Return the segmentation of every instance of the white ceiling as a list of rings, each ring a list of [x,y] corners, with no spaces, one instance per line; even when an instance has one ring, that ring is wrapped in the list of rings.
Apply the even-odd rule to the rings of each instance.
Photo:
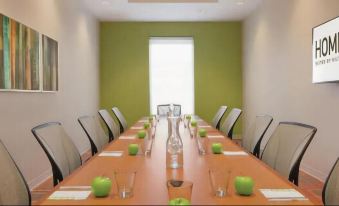
[[[262,0],[219,0],[213,3],[186,3],[191,0],[184,0],[187,2],[185,3],[129,3],[128,0],[84,0],[87,8],[92,13],[101,21],[176,21],[231,21],[242,20],[254,10]]]

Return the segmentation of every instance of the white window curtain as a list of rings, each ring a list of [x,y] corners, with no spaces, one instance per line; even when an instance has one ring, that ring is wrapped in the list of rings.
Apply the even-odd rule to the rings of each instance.
[[[157,113],[157,105],[162,104],[168,104],[172,103],[181,105],[181,114],[194,114],[194,42],[193,38],[187,37],[152,37],[149,41],[149,54],[150,94],[150,107],[152,115]]]

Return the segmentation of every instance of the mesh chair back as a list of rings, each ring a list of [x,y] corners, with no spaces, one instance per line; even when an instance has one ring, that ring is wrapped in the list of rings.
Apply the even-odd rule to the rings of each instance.
[[[181,105],[175,104],[173,104],[173,115],[176,116],[180,116],[181,114]]]
[[[157,105],[157,115],[160,116],[167,116],[167,115],[170,111],[170,104],[165,104],[161,105]]]
[[[167,116],[168,112],[169,113],[171,109],[171,104],[163,104],[161,105],[157,105],[157,115],[160,116]],[[181,114],[181,105],[177,104],[172,104],[173,110],[173,115],[176,116],[180,116]]]
[[[59,122],[52,122],[50,123],[46,123],[33,128],[32,132],[39,143],[45,152],[49,159],[52,166],[54,182],[55,186],[57,184],[70,174],[73,171],[81,165],[81,158],[79,153],[75,145],[69,136],[67,135],[62,126]]]
[[[102,118],[106,125],[109,133],[109,141],[111,141],[115,138],[118,138],[120,134],[120,129],[119,127],[114,120],[107,110],[103,109],[101,110],[99,110],[99,114],[101,118]]]
[[[78,121],[85,132],[90,142],[91,146],[92,155],[96,154],[98,152],[102,151],[103,147],[109,142],[109,139],[105,132],[102,128],[99,121],[96,117],[92,116],[83,116],[78,118]]]
[[[331,171],[325,183],[322,195],[322,197],[324,205],[339,205],[339,157],[331,170]]]
[[[243,111],[237,108],[233,108],[225,120],[220,129],[223,132],[230,138],[232,139],[233,133],[233,129],[242,112]]]
[[[212,121],[212,126],[217,129],[221,128],[220,127],[220,124],[221,120],[225,113],[227,109],[227,106],[221,106],[215,115]]]
[[[1,166],[0,179],[1,184],[0,191],[0,205],[31,205],[31,197],[29,189],[21,173],[13,160],[10,155],[1,141],[0,142],[0,168]]]
[[[118,119],[120,127],[120,133],[122,133],[127,130],[127,122],[125,118],[117,107],[113,107],[112,110],[117,119]]]
[[[288,122],[280,122],[272,135],[267,143],[262,155],[262,160],[267,164],[277,171],[282,175],[287,178],[292,182],[298,185],[299,170],[300,163],[303,156],[307,148],[314,136],[317,130],[316,128],[308,125],[298,123]]]
[[[245,149],[253,154],[258,157],[259,157],[260,151],[260,145],[263,138],[266,132],[271,124],[273,120],[272,116],[268,115],[259,115],[257,116],[256,117],[255,124],[252,126],[250,134],[242,139],[242,145]]]

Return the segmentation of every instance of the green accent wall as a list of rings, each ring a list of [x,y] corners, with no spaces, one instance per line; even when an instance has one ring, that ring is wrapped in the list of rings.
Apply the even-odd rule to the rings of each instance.
[[[229,106],[228,113],[232,107],[242,108],[242,44],[241,22],[228,22],[160,23],[134,22],[100,22],[100,107],[110,109],[113,105],[119,107],[125,116],[129,124],[133,123],[143,116],[148,115],[150,111],[149,98],[149,37],[168,37],[193,36],[195,45],[195,113],[210,122],[220,105],[225,105]],[[241,120],[236,127],[235,134],[241,133]]]

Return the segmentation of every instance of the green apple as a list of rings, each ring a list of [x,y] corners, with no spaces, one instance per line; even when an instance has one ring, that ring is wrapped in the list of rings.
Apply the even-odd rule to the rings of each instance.
[[[194,127],[198,126],[197,125],[197,121],[196,120],[192,120],[191,122],[191,126]]]
[[[190,205],[190,201],[184,198],[175,198],[169,201],[169,205]]]
[[[254,182],[252,178],[247,176],[238,176],[235,178],[234,185],[236,190],[239,195],[249,196],[250,195],[254,192],[253,191]]]
[[[145,122],[144,125],[144,129],[148,129],[150,127],[150,123],[149,122]]]
[[[199,128],[199,136],[202,137],[206,137],[207,133],[207,131],[205,129],[201,128],[200,130]]]
[[[149,122],[152,122],[153,120],[153,116],[149,116],[148,118]]]
[[[222,150],[223,147],[221,143],[213,143],[211,147],[212,147],[212,150],[214,154],[221,154],[223,149]]]
[[[132,156],[137,155],[139,149],[139,145],[137,144],[129,144],[128,149],[129,155],[134,155]]]
[[[191,115],[187,115],[186,118],[187,120],[191,120]]]
[[[108,178],[106,177],[98,176],[93,179],[91,187],[92,187],[92,191],[94,195],[94,196],[99,197],[104,197],[108,196],[111,190],[112,185],[112,181]]]
[[[142,130],[138,131],[137,135],[139,139],[144,139],[146,135],[146,131],[145,130]]]

